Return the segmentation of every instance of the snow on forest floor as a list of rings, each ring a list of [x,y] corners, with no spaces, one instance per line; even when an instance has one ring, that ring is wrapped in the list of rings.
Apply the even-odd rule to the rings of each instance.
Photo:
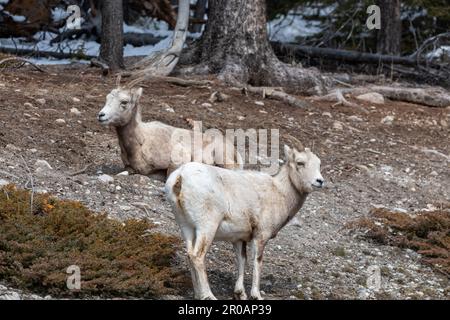
[[[263,297],[275,299],[448,299],[450,294],[449,279],[423,264],[416,252],[369,242],[345,227],[346,223],[367,215],[372,208],[382,206],[392,209],[414,212],[448,203],[450,198],[450,173],[448,159],[436,153],[424,153],[412,147],[435,150],[444,155],[450,155],[449,132],[450,110],[393,102],[377,107],[363,103],[361,110],[343,106],[331,107],[329,103],[320,102],[307,109],[295,108],[274,100],[265,100],[255,95],[245,96],[240,92],[216,83],[210,87],[181,87],[161,82],[145,84],[142,102],[145,120],[159,120],[176,126],[189,128],[189,120],[202,120],[204,128],[279,129],[281,134],[291,134],[313,149],[322,160],[322,174],[328,182],[324,190],[310,195],[297,217],[270,242],[266,250],[262,278]],[[156,223],[160,231],[179,236],[179,231],[163,192],[163,182],[142,175],[116,176],[122,168],[115,132],[98,124],[95,116],[104,104],[105,96],[114,86],[114,79],[103,79],[96,70],[82,65],[46,66],[50,73],[44,74],[25,68],[14,71],[3,71],[0,76],[0,129],[0,183],[13,182],[25,188],[28,178],[27,169],[21,160],[23,156],[34,177],[36,191],[48,192],[58,197],[79,200],[93,210],[107,212],[114,218],[146,217]],[[229,243],[215,243],[206,259],[213,292],[220,298],[231,299],[235,276],[234,256]],[[0,286],[0,298],[44,298],[29,292],[18,291],[3,282]],[[381,270],[381,288],[376,291],[366,287],[369,270],[374,266]],[[207,99],[217,89],[231,96],[228,101],[211,103]],[[46,160],[53,169],[36,171],[36,160]],[[99,180],[101,174],[110,175],[114,180],[108,184]],[[188,269],[184,252],[176,263]],[[250,286],[251,270],[247,267],[246,286]],[[192,292],[187,291],[177,298],[192,298]],[[88,166],[87,171],[74,176],[70,174]],[[392,123],[381,121],[388,115],[393,117]]]

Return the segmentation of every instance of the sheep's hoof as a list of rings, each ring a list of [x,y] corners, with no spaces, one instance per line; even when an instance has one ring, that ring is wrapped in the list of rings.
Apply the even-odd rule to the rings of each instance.
[[[247,300],[247,296],[245,292],[246,291],[242,291],[240,290],[235,292],[234,292],[233,296],[234,300]]]
[[[250,299],[253,300],[264,300],[260,294],[252,294]]]

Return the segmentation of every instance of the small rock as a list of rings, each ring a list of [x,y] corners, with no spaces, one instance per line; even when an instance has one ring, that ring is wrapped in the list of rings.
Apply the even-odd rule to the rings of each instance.
[[[366,300],[369,296],[369,293],[367,289],[363,288],[358,290],[358,298],[362,300]]]
[[[4,179],[0,179],[0,187],[1,187],[5,186],[9,184],[9,181],[8,181]]]
[[[291,122],[295,120],[294,119],[293,117],[289,117],[288,120],[289,121]]]
[[[218,102],[222,102],[228,100],[230,96],[226,94],[222,93],[218,91],[216,91],[212,93],[209,99],[209,100],[211,103]]]
[[[166,111],[171,113],[175,113],[175,110],[171,107],[170,106],[165,109]]]
[[[119,209],[123,211],[128,211],[132,210],[132,207],[128,206],[119,206]]]
[[[71,108],[70,111],[71,113],[77,116],[80,116],[81,114],[81,113],[78,109],[74,107],[75,108]]]
[[[31,153],[36,153],[37,151],[37,149],[33,148],[29,150]]]
[[[440,125],[445,128],[449,127],[448,126],[448,124],[446,120],[442,119],[440,121]]]
[[[384,96],[380,94],[375,92],[372,92],[364,94],[357,96],[356,95],[356,99],[369,102],[375,104],[384,104],[385,102]]]
[[[29,108],[34,108],[33,104],[32,104],[28,102],[26,102],[25,104],[24,102],[24,107]]]
[[[268,112],[264,110],[259,110],[259,112],[263,114],[267,114]]]
[[[4,295],[0,296],[0,301],[1,299],[6,300],[21,300],[21,299],[20,295],[16,292],[11,292],[9,293],[8,293]]]
[[[35,101],[41,105],[45,105],[46,101],[45,99],[41,98],[37,99],[35,99],[37,100]]]
[[[241,121],[246,119],[245,118],[244,116],[243,116],[238,116],[237,119]]]
[[[106,174],[103,174],[98,177],[98,180],[103,183],[112,183],[114,182],[114,178],[113,177]]]
[[[264,102],[260,101],[256,101],[254,102],[256,105],[263,106],[265,105]]]
[[[381,120],[381,123],[385,124],[390,125],[392,124],[395,118],[394,116],[390,115],[389,115],[385,117]]]
[[[117,176],[129,176],[129,172],[127,171],[123,171],[119,173],[118,172]]]
[[[327,117],[332,118],[332,116],[330,112],[324,112],[323,111],[322,116],[326,116]]]
[[[207,107],[212,107],[212,104],[210,103],[204,102],[206,103],[202,103],[201,106],[204,107],[209,108]]]
[[[53,170],[53,169],[50,164],[47,161],[39,159],[35,162],[34,167],[35,165],[35,172],[39,173],[43,172],[47,172]]]
[[[435,171],[433,171],[429,174],[433,176],[438,176],[438,173]]]
[[[81,101],[79,98],[73,97],[72,100],[73,102],[77,103]]]
[[[363,119],[355,115],[351,115],[353,116],[349,116],[348,119],[348,120],[356,122],[362,122],[363,120]]]
[[[338,130],[343,130],[343,126],[341,122],[337,121],[336,120],[333,124],[333,129]]]
[[[67,122],[63,119],[56,119],[55,122],[56,124],[61,125],[65,125],[66,123]]]
[[[118,191],[122,190],[122,187],[118,185],[115,187],[116,191]]]

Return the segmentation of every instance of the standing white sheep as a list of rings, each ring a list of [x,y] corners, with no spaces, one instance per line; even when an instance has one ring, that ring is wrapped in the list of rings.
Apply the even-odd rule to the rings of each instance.
[[[232,241],[237,258],[238,276],[234,291],[235,299],[247,299],[244,287],[244,272],[247,242],[251,242],[253,253],[253,279],[251,291],[251,299],[262,299],[260,292],[260,280],[263,252],[268,240],[275,237],[282,227],[292,219],[302,206],[308,194],[316,188],[321,188],[324,183],[320,170],[320,159],[307,148],[301,151],[284,146],[286,161],[275,176],[255,171],[228,170],[197,163],[189,163],[180,167],[169,176],[165,186],[167,197],[174,210],[176,220],[179,225],[187,247],[195,295],[196,299],[216,299],[210,289],[205,268],[205,256],[213,240]]]
[[[113,126],[116,130],[121,151],[121,157],[126,169],[138,173],[146,175],[162,170],[167,170],[167,175],[184,163],[196,160],[195,155],[199,150],[195,150],[191,139],[177,139],[180,137],[193,136],[193,131],[175,127],[156,121],[144,123],[141,119],[141,108],[139,102],[142,92],[142,88],[119,87],[114,89],[107,95],[105,105],[99,113],[97,119],[101,124]],[[200,152],[204,151],[203,157],[200,161],[213,165],[218,165],[228,169],[242,168],[243,164],[241,156],[234,147],[233,143],[225,138],[217,139],[203,135],[200,148]],[[173,156],[178,156],[176,162]],[[216,151],[221,150],[222,154]],[[180,156],[180,152],[184,157]]]

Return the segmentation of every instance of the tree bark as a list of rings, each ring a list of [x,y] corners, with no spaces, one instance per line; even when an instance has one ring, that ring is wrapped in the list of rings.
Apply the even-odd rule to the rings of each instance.
[[[100,53],[100,60],[105,62],[113,72],[124,67],[123,54],[123,13],[122,0],[111,0],[101,2],[102,25]]]
[[[192,58],[191,63],[198,63],[197,69],[203,72],[218,74],[220,79],[235,85],[248,83],[254,86],[285,86],[294,88],[296,92],[311,93],[317,94],[326,91],[326,80],[317,70],[298,68],[280,62],[274,53],[268,39],[266,21],[266,5],[265,0],[210,0],[208,6],[208,21],[202,37],[195,47],[186,55]]]
[[[384,54],[399,55],[401,51],[401,19],[400,12],[401,0],[378,0],[377,3],[381,10],[381,28],[378,32],[377,41],[377,53]]]

